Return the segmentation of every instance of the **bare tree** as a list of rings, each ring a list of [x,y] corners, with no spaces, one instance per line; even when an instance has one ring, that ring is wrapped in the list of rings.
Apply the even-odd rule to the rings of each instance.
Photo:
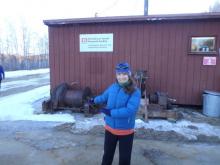
[[[6,37],[5,41],[4,48],[6,54],[10,54],[10,44],[9,37]]]
[[[1,37],[0,40],[0,55],[3,54],[3,41]]]
[[[23,18],[21,21],[20,31],[21,29],[21,49],[23,54],[25,58],[23,62],[23,65],[24,69],[30,69],[29,61],[29,57],[28,57],[30,53],[31,41],[31,32],[28,26],[24,20]]]
[[[18,45],[17,32],[15,26],[13,26],[13,24],[9,22],[8,21],[6,28],[7,26],[6,41],[6,42],[8,50],[7,54],[19,54],[18,51]]]
[[[3,54],[18,54],[18,44],[17,35],[15,27],[11,23],[7,21],[8,22],[5,22],[4,26],[6,26],[2,29],[4,29],[1,34],[0,37],[1,37],[0,40],[0,53]]]
[[[30,45],[30,37],[31,39],[30,35],[30,31],[27,26],[28,25],[23,24],[21,27],[21,32],[22,44],[22,48],[23,54],[24,56],[28,56],[29,55]]]
[[[38,45],[38,50],[39,54],[46,55],[48,55],[49,52],[48,47],[48,37],[45,33],[43,36],[39,38],[37,45]]]
[[[7,70],[22,69],[30,69],[37,68],[48,67],[48,38],[46,34],[41,35],[37,32],[33,32],[24,19],[21,19],[20,23],[22,23],[20,25],[12,24],[8,21],[4,23],[5,27],[0,36],[0,60],[3,64]],[[32,56],[35,55],[37,56]]]
[[[38,48],[39,57],[38,62],[38,66],[40,67],[44,67],[48,65],[47,62],[48,57],[44,57],[47,56],[48,56],[49,51],[48,50],[48,36],[49,35],[45,34],[44,35],[38,38],[37,46]]]
[[[220,2],[219,1],[215,1],[214,5],[209,8],[209,12],[220,12]]]

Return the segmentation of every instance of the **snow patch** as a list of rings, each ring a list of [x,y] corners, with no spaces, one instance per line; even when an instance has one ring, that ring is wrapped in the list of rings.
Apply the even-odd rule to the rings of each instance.
[[[48,79],[49,81],[49,74],[45,74],[47,75],[43,75],[41,78],[35,79],[29,79],[28,81],[26,80],[19,80],[7,82],[4,82],[2,85],[1,91],[5,91],[9,90],[13,88],[18,88],[25,87],[31,85],[29,86],[39,85],[39,81],[44,79]]]
[[[204,123],[193,123],[189,121],[185,120],[181,120],[176,122],[177,123],[172,123],[168,121],[162,120],[149,120],[149,122],[147,123],[139,119],[137,119],[136,122],[136,128],[140,128],[143,127],[146,129],[152,129],[158,131],[175,131],[175,132],[180,134],[191,140],[196,140],[198,135],[203,134],[201,135],[212,136],[216,136],[220,138],[220,128]]]
[[[72,128],[73,128],[73,132],[77,133],[89,131],[91,129],[96,126],[104,126],[103,114],[99,114],[92,117],[85,117],[81,114],[75,114],[75,119],[76,121]]]
[[[48,85],[46,86],[40,87],[27,92],[12,95],[0,98],[0,120],[3,121],[25,120],[40,121],[44,121],[65,122],[75,122],[75,121],[74,117],[68,114],[56,114],[52,115],[48,114],[42,114],[38,115],[34,114],[34,109],[32,105],[34,102],[45,97],[49,97],[50,90],[50,86]]]
[[[45,68],[45,69],[28,70],[24,70],[10,71],[6,71],[5,74],[5,78],[9,78],[18,77],[30,75],[39,74],[49,73],[49,68]]]

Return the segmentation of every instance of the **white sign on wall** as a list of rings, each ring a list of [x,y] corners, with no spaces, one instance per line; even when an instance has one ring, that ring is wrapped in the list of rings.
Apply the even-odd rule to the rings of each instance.
[[[80,34],[79,38],[80,52],[113,52],[113,33],[109,33],[105,34]]]
[[[216,57],[203,57],[203,65],[216,65]]]

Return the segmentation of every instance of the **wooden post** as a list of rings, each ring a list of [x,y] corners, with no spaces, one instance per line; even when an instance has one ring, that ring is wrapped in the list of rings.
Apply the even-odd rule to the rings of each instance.
[[[149,100],[146,95],[146,90],[145,92],[145,98],[144,111],[144,121],[147,122],[148,122],[148,109],[147,109],[149,102]]]

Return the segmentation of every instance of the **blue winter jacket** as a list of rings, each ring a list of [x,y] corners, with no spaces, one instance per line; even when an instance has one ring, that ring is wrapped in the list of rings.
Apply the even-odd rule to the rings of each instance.
[[[5,77],[5,75],[3,67],[0,65],[0,80],[4,79]]]
[[[113,83],[108,89],[104,91],[104,93],[96,97],[95,97],[94,101],[96,104],[100,104],[104,103],[106,104],[106,108],[111,110],[111,116],[106,115],[105,117],[105,121],[107,125],[114,129],[118,129],[123,130],[133,129],[135,125],[135,119],[136,113],[139,107],[140,102],[141,94],[140,90],[137,88],[136,89],[133,93],[129,95],[130,94],[125,93],[124,89],[117,83]]]

